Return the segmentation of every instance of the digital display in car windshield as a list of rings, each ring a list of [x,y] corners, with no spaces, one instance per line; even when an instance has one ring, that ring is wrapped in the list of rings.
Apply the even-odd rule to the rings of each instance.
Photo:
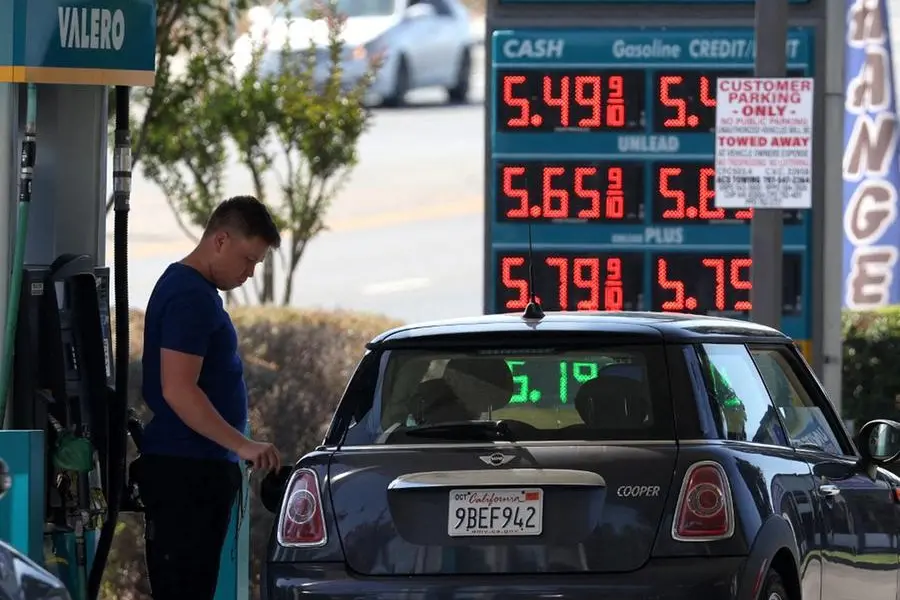
[[[539,370],[534,368],[533,364],[526,360],[510,360],[506,361],[513,375],[514,391],[510,399],[510,405],[539,403],[549,394],[549,398],[562,404],[568,404],[572,400],[570,390],[575,389],[581,384],[597,377],[601,367],[610,364],[608,361],[602,364],[595,361],[582,362],[578,361],[559,361],[556,373],[545,364]]]

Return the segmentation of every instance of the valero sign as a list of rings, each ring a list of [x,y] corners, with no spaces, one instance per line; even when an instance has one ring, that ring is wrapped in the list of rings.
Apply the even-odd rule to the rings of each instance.
[[[156,0],[0,0],[0,82],[24,82],[70,84],[152,86],[155,76]]]

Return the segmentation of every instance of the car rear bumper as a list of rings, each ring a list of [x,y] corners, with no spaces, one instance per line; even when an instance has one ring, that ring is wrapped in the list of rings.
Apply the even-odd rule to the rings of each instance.
[[[462,600],[532,600],[536,598],[553,598],[557,600],[635,600],[651,597],[657,600],[730,600],[747,597],[747,592],[739,589],[746,558],[699,558],[654,559],[638,572],[621,574],[585,575],[464,576],[362,577],[350,573],[342,563],[317,563],[301,564],[271,563],[264,566],[262,600],[292,600],[297,598],[338,600],[364,598],[374,600]]]

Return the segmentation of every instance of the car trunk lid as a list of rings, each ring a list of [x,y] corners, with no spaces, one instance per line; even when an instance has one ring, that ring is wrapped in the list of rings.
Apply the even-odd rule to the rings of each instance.
[[[648,560],[663,514],[677,458],[676,442],[599,442],[442,444],[342,448],[331,457],[329,483],[333,509],[348,565],[353,571],[367,575],[487,574],[501,573],[620,572],[637,570]]]

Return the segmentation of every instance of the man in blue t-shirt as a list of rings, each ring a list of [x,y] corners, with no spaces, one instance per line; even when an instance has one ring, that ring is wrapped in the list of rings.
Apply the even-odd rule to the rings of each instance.
[[[143,398],[154,416],[145,428],[141,456],[132,468],[145,508],[146,561],[153,599],[214,600],[221,553],[234,503],[242,483],[241,459],[261,470],[279,469],[280,457],[273,445],[246,438],[248,403],[236,332],[218,291],[241,287],[270,250],[280,245],[280,233],[265,206],[253,197],[241,196],[224,201],[213,213],[196,248],[181,261],[169,265],[154,287],[146,310],[143,346]]]

